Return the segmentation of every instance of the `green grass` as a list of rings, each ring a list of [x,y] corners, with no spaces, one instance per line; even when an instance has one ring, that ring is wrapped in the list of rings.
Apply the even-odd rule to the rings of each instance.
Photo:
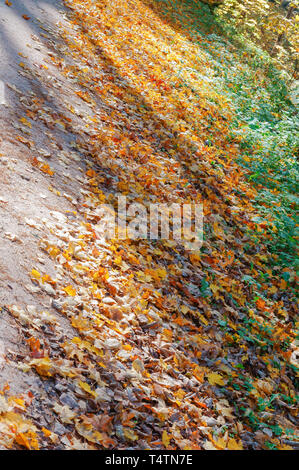
[[[250,44],[227,25],[218,23],[216,14],[209,6],[198,1],[158,0],[160,12],[195,43],[196,41],[208,56],[215,70],[214,85],[220,93],[225,93],[230,102],[235,117],[231,125],[229,139],[239,138],[242,155],[239,164],[249,172],[248,180],[256,187],[258,194],[255,203],[260,215],[256,223],[267,222],[267,234],[272,236],[263,238],[272,256],[273,263],[296,269],[298,265],[298,260],[295,252],[298,238],[298,166],[297,157],[299,134],[299,122],[297,110],[289,99],[286,75],[277,69],[266,52]],[[253,232],[252,237],[259,241],[260,236]]]

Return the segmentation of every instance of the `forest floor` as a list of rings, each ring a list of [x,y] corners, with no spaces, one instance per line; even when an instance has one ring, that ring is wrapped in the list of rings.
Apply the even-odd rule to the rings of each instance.
[[[247,170],[239,165],[240,139],[230,131],[235,112],[227,94],[221,90],[221,82],[207,44],[213,49],[214,31],[202,25],[203,40],[193,41],[181,25],[171,19],[171,2],[118,0],[114,2],[13,0],[0,3],[0,80],[5,84],[5,103],[0,108],[0,448],[35,449],[296,449],[296,366],[294,272],[272,261],[266,241],[270,236],[264,222],[256,222],[259,214],[254,201],[258,190],[248,180]],[[107,240],[103,203],[116,207],[119,194],[148,208],[150,204],[203,203],[204,212],[204,243],[202,249],[188,252],[178,240]],[[236,61],[234,47],[225,40],[222,47]],[[178,12],[191,21],[192,16],[188,10]],[[212,52],[221,58],[222,50]]]

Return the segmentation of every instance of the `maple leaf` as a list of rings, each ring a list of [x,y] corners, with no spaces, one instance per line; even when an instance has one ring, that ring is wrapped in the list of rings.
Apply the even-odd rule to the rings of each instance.
[[[24,433],[17,433],[15,437],[15,441],[20,445],[27,448],[29,450],[39,450],[39,446],[36,433],[30,430]]]
[[[65,286],[64,291],[70,296],[74,296],[76,295],[76,291],[74,287],[70,285],[66,287]]]
[[[86,392],[94,397],[96,397],[96,393],[92,390],[88,383],[80,381],[79,382],[79,386]]]
[[[215,372],[212,372],[208,374],[207,375],[208,380],[211,385],[218,385],[222,386],[226,384],[225,383],[223,377],[219,374]]]
[[[29,364],[29,366],[31,366],[35,368],[38,373],[42,376],[47,377],[51,377],[53,373],[53,365],[49,357],[45,357],[41,358],[33,359]]]
[[[163,444],[166,448],[168,447],[170,443],[170,439],[166,431],[164,430],[162,434],[162,440]]]
[[[227,449],[232,450],[243,450],[243,446],[241,442],[239,441],[238,443],[234,438],[230,438],[227,443]]]
[[[72,424],[73,420],[78,415],[73,411],[66,405],[62,406],[57,403],[54,404],[53,410],[58,414],[60,418],[63,423]]]

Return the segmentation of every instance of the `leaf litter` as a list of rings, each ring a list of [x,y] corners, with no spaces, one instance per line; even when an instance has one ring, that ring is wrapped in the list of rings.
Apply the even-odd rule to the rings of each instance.
[[[33,306],[8,305],[4,307],[17,321],[26,340],[28,354],[15,365],[24,372],[33,371],[58,392],[48,405],[53,424],[46,427],[26,418],[26,410],[34,399],[30,392],[21,397],[10,396],[8,385],[3,388],[0,397],[0,444],[8,448],[47,449],[183,449],[231,450],[275,448],[288,450],[296,439],[296,400],[295,305],[291,288],[282,282],[281,272],[269,265],[269,254],[263,239],[269,234],[253,220],[257,216],[253,201],[256,190],[246,180],[236,161],[239,154],[238,142],[226,139],[233,114],[225,95],[213,88],[214,67],[202,49],[158,16],[148,1],[118,0],[114,2],[66,0],[68,27],[60,26],[60,41],[54,44],[46,67],[33,69],[26,63],[19,64],[23,73],[40,80],[56,94],[63,86],[50,70],[57,68],[64,78],[69,95],[61,93],[60,113],[55,112],[41,97],[28,95],[21,100],[26,116],[20,118],[20,131],[27,136],[37,123],[48,129],[53,149],[41,149],[38,156],[32,156],[32,165],[49,177],[52,192],[72,200],[74,213],[52,212],[51,218],[38,221],[28,219],[25,223],[41,232],[39,243],[41,252],[56,263],[56,279],[35,266],[30,269],[31,289],[50,295],[52,310],[67,318],[76,334],[67,338],[54,314]],[[175,240],[106,240],[101,203],[114,205],[120,192],[131,203],[203,203],[206,235],[203,249],[189,253]],[[55,190],[55,171],[44,159],[51,160],[55,153],[67,172],[69,162],[85,160],[86,169],[80,178],[81,200]],[[61,135],[70,132],[75,138],[70,147],[61,145]],[[35,150],[31,137],[19,136],[18,141]],[[251,236],[252,230],[260,232],[259,246]],[[258,292],[251,284],[260,286]],[[14,235],[6,234],[14,242]]]

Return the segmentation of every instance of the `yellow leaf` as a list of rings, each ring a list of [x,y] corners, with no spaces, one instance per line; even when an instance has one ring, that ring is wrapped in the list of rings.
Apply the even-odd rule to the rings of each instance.
[[[32,124],[24,117],[20,118],[20,121],[25,125],[30,128],[32,128]]]
[[[167,447],[169,446],[170,440],[170,439],[166,431],[164,429],[162,436],[162,441],[164,446]]]
[[[182,305],[181,307],[181,311],[184,315],[185,314],[190,310],[189,307],[185,306],[187,305]]]
[[[165,279],[167,275],[167,271],[163,268],[159,268],[156,270],[156,274],[163,280]]]
[[[204,325],[208,325],[209,323],[207,319],[201,314],[198,312],[197,313],[197,314],[200,320]]]
[[[216,440],[215,440],[212,438],[211,437],[212,442],[214,445],[218,450],[222,450],[226,449],[226,446],[227,444],[224,438],[222,437],[221,437]]]
[[[74,287],[70,285],[66,287],[63,290],[70,296],[74,296],[76,295],[76,291]]]
[[[29,450],[39,450],[39,446],[36,433],[30,430],[28,432],[22,433],[23,432],[16,434],[16,435],[15,439],[18,444],[22,446],[27,448]]]
[[[85,391],[91,395],[95,398],[96,396],[96,394],[86,382],[80,381],[79,384],[80,387]]]
[[[126,426],[123,430],[124,437],[128,440],[134,441],[138,439],[138,437],[136,433],[131,429],[127,427]]]
[[[54,174],[53,170],[51,170],[50,166],[48,164],[44,164],[40,166],[40,170],[45,173],[51,176],[55,175]]]
[[[294,450],[291,446],[287,445],[283,445],[279,447],[279,450],[287,451],[288,450]]]
[[[213,372],[207,375],[208,380],[211,385],[225,385],[225,383],[222,376],[220,374]]]
[[[41,277],[41,275],[37,270],[33,269],[32,268],[31,275],[34,279],[39,280]]]
[[[52,375],[51,371],[52,365],[51,361],[50,361],[49,357],[44,357],[44,358],[32,360],[29,364],[30,366],[34,366],[37,372],[41,375],[47,377],[51,377]]]
[[[243,447],[241,442],[239,441],[238,443],[235,439],[231,438],[228,440],[227,447],[230,450],[243,450]]]
[[[53,433],[49,430],[43,427],[42,430],[42,431],[46,437],[50,437],[52,434]]]

